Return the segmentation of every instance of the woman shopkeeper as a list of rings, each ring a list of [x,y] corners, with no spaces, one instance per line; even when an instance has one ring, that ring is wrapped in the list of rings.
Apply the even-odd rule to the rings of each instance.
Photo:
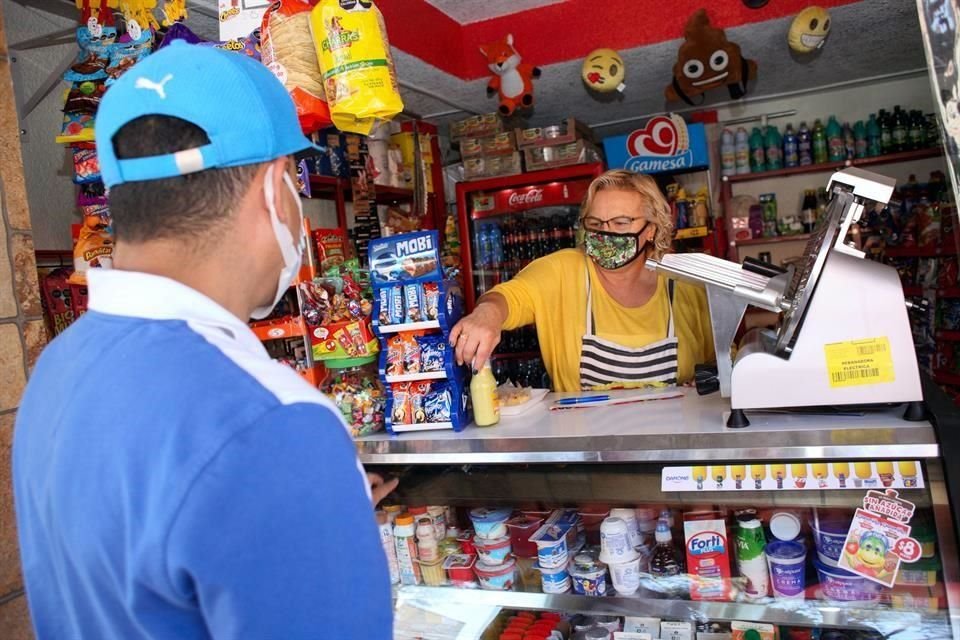
[[[683,384],[693,379],[695,364],[715,361],[714,345],[705,293],[702,288],[668,279],[644,267],[647,259],[659,260],[670,249],[673,230],[669,206],[651,177],[617,169],[599,176],[590,186],[579,218],[585,233],[583,248],[563,250],[534,261],[511,281],[501,284],[482,296],[473,312],[458,323],[450,334],[459,362],[477,365],[487,361],[499,342],[502,331],[535,323],[544,364],[556,391],[576,391],[601,387]]]

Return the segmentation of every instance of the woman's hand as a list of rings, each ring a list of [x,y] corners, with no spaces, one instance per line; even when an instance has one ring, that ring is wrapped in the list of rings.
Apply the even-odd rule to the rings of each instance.
[[[487,294],[475,308],[473,312],[459,321],[450,333],[450,343],[455,349],[457,363],[461,365],[466,364],[476,370],[488,361],[501,338],[501,329],[506,317],[506,301],[499,294]]]

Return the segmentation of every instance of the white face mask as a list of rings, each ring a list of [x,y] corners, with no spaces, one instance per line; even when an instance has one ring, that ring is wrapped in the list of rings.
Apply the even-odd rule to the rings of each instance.
[[[266,171],[264,188],[266,203],[270,215],[271,225],[283,259],[284,267],[279,273],[277,287],[273,302],[268,305],[256,308],[250,316],[254,319],[261,319],[268,316],[286,292],[300,270],[302,254],[306,244],[306,239],[303,229],[303,210],[298,191],[288,173],[284,171],[283,178],[284,182],[288,189],[294,197],[298,211],[298,242],[294,241],[287,225],[281,223],[278,217],[272,180],[274,168],[272,164]]]

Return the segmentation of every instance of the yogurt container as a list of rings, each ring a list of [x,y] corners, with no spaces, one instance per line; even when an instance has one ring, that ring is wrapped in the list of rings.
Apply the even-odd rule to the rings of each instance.
[[[504,537],[492,540],[486,540],[479,538],[475,539],[475,543],[478,559],[478,561],[491,566],[503,565],[511,553],[511,540],[509,536]]]
[[[473,567],[482,588],[486,590],[508,591],[513,589],[515,578],[515,560],[509,557],[506,562],[500,565],[496,565],[492,566],[478,561]]]
[[[455,538],[459,544],[463,554],[472,555],[476,555],[476,551],[473,532],[468,530],[463,532]]]
[[[843,569],[825,564],[815,559],[814,564],[817,571],[820,583],[820,590],[826,599],[838,601],[873,601],[878,599],[880,595],[880,585],[872,582],[866,578]]]
[[[813,519],[810,523],[818,560],[825,565],[834,567],[838,566],[839,561],[843,551],[846,538],[850,525],[850,518],[841,518],[829,515],[826,517],[815,509]]]
[[[557,568],[568,564],[569,555],[568,540],[571,529],[569,525],[545,524],[528,540],[536,544],[538,562],[541,567],[548,568]]]
[[[543,523],[543,519],[524,515],[520,515],[511,519],[506,522],[513,550],[513,554],[519,557],[536,557],[538,554],[536,542],[530,542],[531,537]]]
[[[578,594],[590,596],[605,596],[607,591],[606,572],[606,565],[596,559],[591,554],[583,553],[576,556],[569,569],[574,591]]]
[[[543,593],[552,594],[567,593],[571,587],[571,580],[569,572],[566,566],[555,568],[542,568],[538,566],[541,576],[541,584]]]
[[[476,556],[463,554],[455,554],[447,557],[443,563],[443,567],[446,571],[449,582],[454,586],[461,587],[473,587],[477,584],[474,569],[476,561]]]
[[[473,524],[476,537],[489,540],[501,538],[507,535],[506,521],[510,518],[511,513],[511,509],[498,509],[476,508],[470,511],[470,518]]]

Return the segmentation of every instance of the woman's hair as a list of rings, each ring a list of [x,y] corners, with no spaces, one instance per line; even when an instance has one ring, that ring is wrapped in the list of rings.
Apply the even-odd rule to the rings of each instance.
[[[654,260],[660,260],[662,256],[670,251],[673,238],[673,222],[669,205],[654,180],[649,176],[622,169],[606,171],[591,183],[581,208],[581,219],[589,213],[597,192],[604,190],[622,190],[637,193],[641,198],[644,217],[655,225],[656,231],[653,242],[653,253],[649,257]]]

